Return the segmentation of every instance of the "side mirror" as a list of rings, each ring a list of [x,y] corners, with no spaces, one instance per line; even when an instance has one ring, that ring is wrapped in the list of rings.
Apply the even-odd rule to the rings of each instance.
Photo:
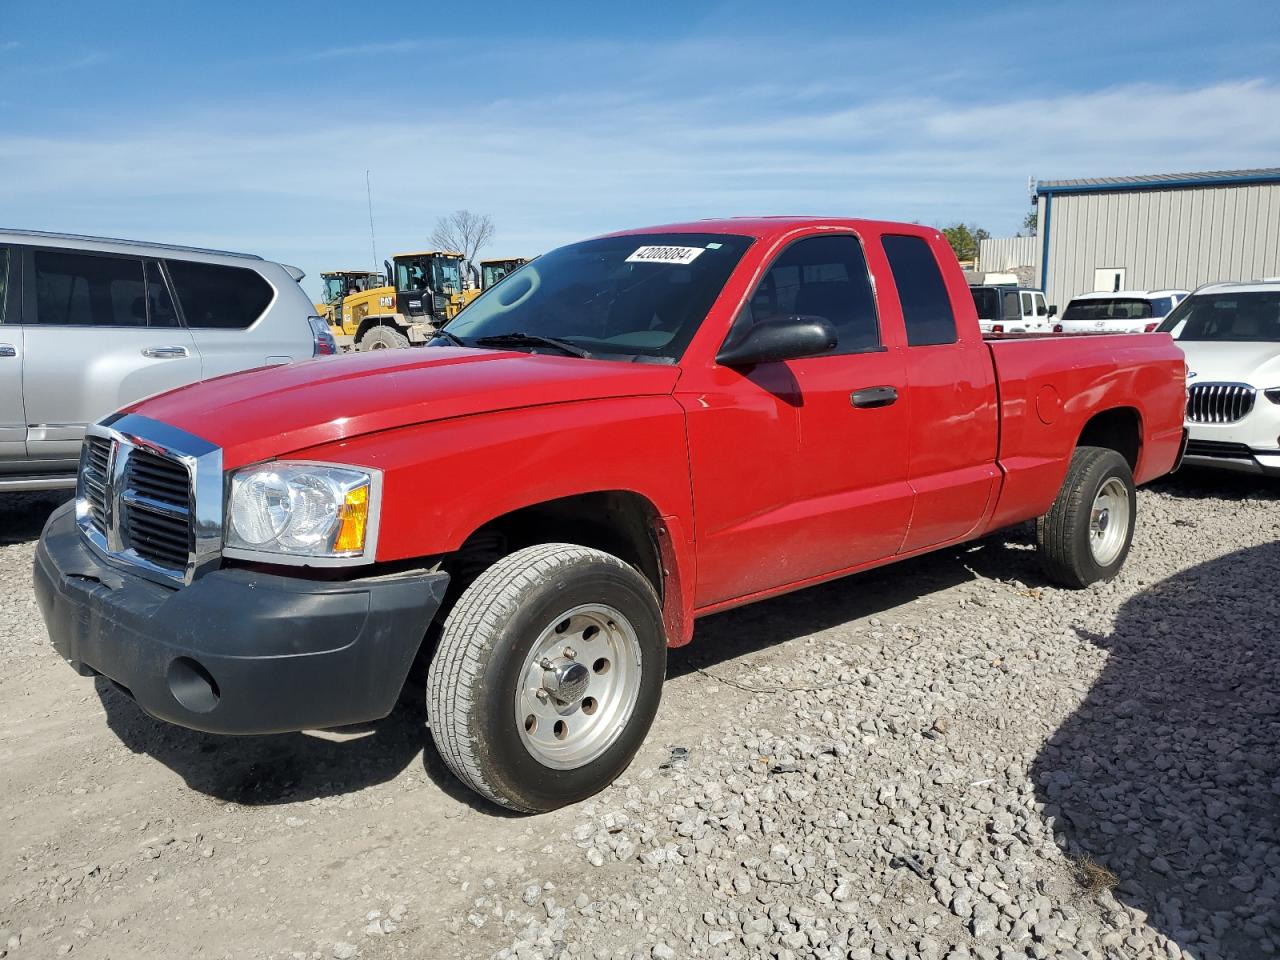
[[[815,316],[791,316],[755,323],[738,343],[722,348],[715,360],[722,365],[735,367],[804,358],[828,352],[837,345],[838,336],[832,324],[824,318]]]
[[[1048,317],[1055,317],[1058,313],[1058,306],[1055,304],[1048,306]]]

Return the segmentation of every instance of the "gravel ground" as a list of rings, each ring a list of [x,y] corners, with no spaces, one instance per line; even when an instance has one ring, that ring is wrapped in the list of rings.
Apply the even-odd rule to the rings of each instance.
[[[1138,537],[1122,577],[1084,592],[1059,591],[1039,579],[1025,530],[706,620],[689,648],[674,653],[659,722],[628,776],[591,802],[541,817],[508,817],[454,785],[424,739],[422,706],[411,703],[363,732],[240,739],[210,737],[153,722],[106,685],[76,678],[49,649],[29,588],[33,539],[57,496],[0,497],[0,957],[42,956],[657,958],[1264,957],[1280,955],[1280,682],[1275,625],[1280,617],[1280,484],[1191,472],[1140,492]]]

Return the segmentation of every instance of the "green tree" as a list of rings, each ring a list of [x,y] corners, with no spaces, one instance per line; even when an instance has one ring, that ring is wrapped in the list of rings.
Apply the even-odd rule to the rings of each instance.
[[[1033,210],[1027,214],[1022,224],[1023,228],[1028,230],[1030,236],[1036,236],[1038,229],[1038,211]]]
[[[984,229],[976,226],[958,223],[942,228],[942,232],[960,261],[973,261],[977,257],[981,240],[990,238],[990,233]]]

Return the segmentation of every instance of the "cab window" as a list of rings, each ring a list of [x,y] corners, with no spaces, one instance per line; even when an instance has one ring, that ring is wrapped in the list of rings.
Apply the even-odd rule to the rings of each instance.
[[[953,343],[957,341],[956,326],[951,304],[937,261],[925,240],[918,236],[891,235],[883,237],[883,243],[900,300],[909,346],[927,346]]]
[[[881,343],[879,323],[874,294],[860,241],[853,235],[843,234],[808,238],[797,241],[779,255],[759,283],[737,318],[726,344],[736,342],[754,323],[794,316],[820,317],[831,323],[837,332],[838,342],[832,353],[844,354],[877,349]]]

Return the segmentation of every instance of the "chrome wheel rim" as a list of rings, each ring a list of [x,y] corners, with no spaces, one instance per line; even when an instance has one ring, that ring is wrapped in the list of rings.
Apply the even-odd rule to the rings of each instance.
[[[590,763],[609,749],[629,723],[637,700],[641,681],[641,649],[634,627],[617,609],[601,604],[585,604],[561,614],[540,632],[521,668],[515,698],[515,718],[518,734],[532,758],[552,769],[574,769]]]
[[[1090,511],[1089,538],[1090,549],[1095,562],[1102,566],[1107,566],[1114,562],[1123,549],[1127,535],[1131,509],[1127,486],[1119,477],[1112,477],[1106,481],[1098,491]]]

